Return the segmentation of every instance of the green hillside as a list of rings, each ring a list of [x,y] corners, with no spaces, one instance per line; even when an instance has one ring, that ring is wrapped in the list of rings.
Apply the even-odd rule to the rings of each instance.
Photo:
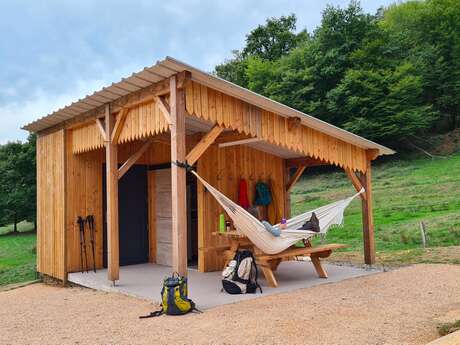
[[[438,247],[460,246],[460,155],[455,155],[447,158],[406,160],[381,163],[376,162],[373,173],[375,232],[378,262],[393,264],[411,262],[451,262],[460,263],[460,254],[458,248],[436,248]],[[293,215],[353,194],[355,190],[343,172],[322,173],[306,173],[293,189],[292,198]],[[345,224],[343,228],[330,230],[326,242],[336,242],[348,244],[347,252],[335,256],[336,259],[355,261],[362,261],[361,202],[355,199],[345,213]],[[422,250],[419,224],[422,220],[426,225],[428,236],[428,250]]]

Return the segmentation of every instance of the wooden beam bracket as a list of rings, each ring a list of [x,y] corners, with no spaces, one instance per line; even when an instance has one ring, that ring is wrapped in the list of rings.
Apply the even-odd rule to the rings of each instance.
[[[216,125],[200,140],[186,156],[186,162],[190,165],[194,165],[202,155],[216,139],[223,131],[223,128],[217,125]]]
[[[164,97],[155,96],[154,98],[155,102],[159,105],[160,111],[165,119],[169,127],[171,127],[172,124],[170,107],[166,101]]]
[[[296,171],[289,181],[286,186],[286,192],[289,192],[291,189],[296,183],[299,180],[306,168],[306,166],[299,166]]]
[[[96,124],[99,130],[104,142],[107,142],[107,135],[103,124],[100,118],[96,118]]]
[[[112,134],[110,139],[112,143],[117,143],[127,117],[129,110],[128,108],[122,108],[119,112],[113,129]]]
[[[141,148],[128,158],[124,164],[118,169],[118,179],[121,179],[123,176],[130,168],[142,155],[149,147],[152,142],[152,140],[148,140],[144,142],[144,143],[141,147]]]
[[[353,171],[349,169],[345,169],[345,172],[355,188],[357,192],[362,191],[360,190],[364,187],[363,186],[360,180],[354,171]],[[361,200],[366,200],[367,196],[365,191],[364,193],[361,193],[360,196],[363,199]]]

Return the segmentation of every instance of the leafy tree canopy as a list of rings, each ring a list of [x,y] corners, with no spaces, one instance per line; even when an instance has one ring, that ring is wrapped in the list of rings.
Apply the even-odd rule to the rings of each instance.
[[[305,30],[296,33],[296,19],[294,15],[271,19],[248,34],[242,51],[234,51],[231,59],[216,67],[215,72],[218,76],[358,134],[402,150],[408,138],[435,130],[440,131],[458,128],[460,120],[460,7],[457,0],[427,0],[423,1],[410,1],[379,9],[375,14],[364,13],[358,1],[351,1],[346,8],[329,6],[324,10],[320,26],[309,36]]]
[[[0,145],[0,225],[14,224],[14,230],[19,221],[27,220],[35,223],[36,217],[36,172],[35,145],[36,139],[34,135],[30,135],[26,143],[16,142],[11,142],[4,145]]]

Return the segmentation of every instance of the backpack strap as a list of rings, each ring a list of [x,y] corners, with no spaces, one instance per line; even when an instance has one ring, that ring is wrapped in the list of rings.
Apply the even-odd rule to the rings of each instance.
[[[259,288],[261,294],[262,293],[263,293],[262,289],[259,283],[258,282],[258,270],[255,258],[252,252],[250,254],[252,258],[252,264],[254,268],[255,272],[255,282],[256,288]]]
[[[139,319],[143,319],[147,318],[156,317],[160,316],[164,314],[163,308],[160,310],[152,312],[147,315],[139,316]]]

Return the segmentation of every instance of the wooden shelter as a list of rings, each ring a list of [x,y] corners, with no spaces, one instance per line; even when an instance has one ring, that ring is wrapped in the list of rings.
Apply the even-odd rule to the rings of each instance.
[[[193,178],[188,177],[181,163],[193,164],[200,175],[236,201],[240,177],[248,181],[249,198],[252,203],[255,183],[261,180],[270,184],[274,200],[266,211],[267,218],[274,223],[290,214],[290,190],[307,167],[328,164],[343,167],[356,189],[366,188],[362,203],[365,263],[372,264],[375,259],[371,185],[371,161],[380,155],[393,154],[392,150],[259,95],[171,58],[159,62],[27,125],[23,129],[37,133],[37,224],[38,228],[37,265],[39,272],[65,281],[68,273],[82,270],[80,236],[76,221],[78,216],[94,215],[96,228],[94,265],[98,268],[108,267],[108,280],[118,281],[120,265],[149,261],[172,266],[173,270],[186,274],[188,261],[196,260],[200,271],[210,271],[220,269],[224,259],[222,253],[229,245],[226,238],[211,235],[216,231],[221,210],[216,201]],[[85,240],[89,268],[93,265],[89,237],[87,231]]]

